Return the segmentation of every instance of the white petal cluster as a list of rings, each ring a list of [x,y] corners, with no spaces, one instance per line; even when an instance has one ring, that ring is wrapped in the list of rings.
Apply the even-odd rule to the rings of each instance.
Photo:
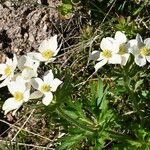
[[[130,54],[133,54],[135,59],[135,63],[139,66],[144,66],[146,63],[146,61],[150,62],[150,38],[148,38],[143,41],[141,36],[138,34],[137,33],[136,39],[128,40],[126,36],[123,32],[119,31],[117,31],[114,37],[115,38],[109,37],[103,38],[100,44],[100,47],[101,51],[96,50],[94,51],[90,54],[90,60],[93,60],[98,61],[95,65],[95,71],[96,71],[106,64],[119,64],[125,66],[130,56]]]
[[[119,51],[119,50],[116,45],[115,42],[116,41],[112,38],[108,37],[107,38],[103,38],[100,44],[100,48],[103,50],[101,52],[97,51],[93,51],[90,57],[93,58],[95,54],[99,57],[97,57],[97,61],[100,61],[95,65],[95,69],[96,71],[107,63],[112,64],[120,64],[121,62],[121,58],[120,58],[118,53]]]
[[[129,42],[130,46],[130,53],[131,53],[135,56],[135,60],[134,58],[136,64],[139,66],[143,66],[146,65],[147,60],[150,64],[150,38],[146,38],[144,41],[142,38],[139,34],[137,34],[136,39],[132,40]]]
[[[54,36],[47,40],[46,38],[42,43],[41,43],[39,47],[38,52],[34,52],[28,53],[28,56],[32,57],[32,59],[37,60],[43,62],[50,63],[48,62],[53,62],[55,60],[55,56],[56,56],[59,50],[57,40],[57,35]]]
[[[7,58],[6,63],[0,64],[0,76],[1,74],[0,80],[2,81],[0,85],[0,88],[6,86],[10,81],[14,75],[14,72],[17,66],[17,59],[15,54],[13,57],[13,59],[11,59]]]
[[[29,89],[26,85],[26,81],[20,76],[18,76],[15,81],[11,81],[8,85],[7,84],[9,92],[11,93],[13,97],[7,99],[4,103],[2,108],[5,112],[6,115],[8,112],[13,110],[16,109],[13,113],[15,113],[17,109],[19,109],[23,103],[23,102],[27,102],[29,100],[30,94],[30,87]]]
[[[52,72],[52,70],[51,70],[49,71],[48,72],[48,73],[44,75],[43,79],[39,78],[36,78],[32,79],[31,83],[33,87],[37,90],[39,90],[31,94],[31,99],[40,98],[38,97],[43,97],[42,102],[44,103],[42,104],[49,105],[53,98],[53,96],[52,92],[55,92],[57,88],[57,87],[63,82],[58,79],[59,78],[54,78],[54,76]]]
[[[57,34],[49,39],[44,40],[39,47],[38,52],[27,53],[27,55],[23,55],[17,59],[16,55],[14,53],[13,59],[7,58],[6,62],[2,64],[0,64],[0,88],[7,86],[8,89],[12,97],[8,98],[4,103],[2,107],[2,108],[6,115],[8,112],[13,111],[13,116],[17,110],[21,107],[24,102],[26,102],[31,99],[37,99],[42,98],[42,101],[44,105],[48,106],[53,99],[53,92],[55,92],[60,84],[63,82],[58,79],[59,78],[54,78],[54,76],[52,70],[50,70],[44,75],[42,79],[38,77],[38,69],[40,65],[40,62],[43,62],[48,63],[54,61],[55,57],[59,51],[58,47],[57,38]]]

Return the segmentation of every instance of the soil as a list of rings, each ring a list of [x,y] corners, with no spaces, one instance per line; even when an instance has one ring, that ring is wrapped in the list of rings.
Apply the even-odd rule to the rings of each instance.
[[[37,49],[40,43],[43,39],[48,38],[52,35],[54,34],[53,28],[54,24],[59,24],[58,15],[57,11],[56,10],[56,6],[35,5],[27,4],[15,5],[14,3],[10,2],[6,1],[8,2],[2,3],[0,5],[0,51],[5,53],[7,52],[11,53],[15,52],[18,53],[22,52],[23,53]]]

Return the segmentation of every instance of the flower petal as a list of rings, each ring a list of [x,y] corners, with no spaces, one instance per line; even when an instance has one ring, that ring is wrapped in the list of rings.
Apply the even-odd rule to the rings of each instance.
[[[59,51],[60,51],[62,45],[62,41],[60,45],[57,49],[56,49],[53,56],[56,56]]]
[[[13,94],[17,91],[24,92],[26,89],[26,84],[25,86],[26,81],[24,80],[23,79],[21,76],[17,76],[16,81],[12,81],[8,84],[8,88],[11,94]]]
[[[42,103],[47,106],[50,104],[53,99],[53,94],[51,92],[47,92],[49,93],[45,94],[44,98],[42,99]]]
[[[32,94],[31,92],[30,99],[38,99],[42,97],[43,95],[44,94],[39,91],[34,91]]]
[[[127,40],[126,36],[123,32],[119,31],[117,31],[115,35],[115,39],[116,41],[119,45],[124,43],[128,41]]]
[[[127,53],[127,54],[122,55],[121,57],[122,61],[121,59],[121,65],[125,66],[129,58],[130,54]]]
[[[6,60],[6,64],[10,66],[14,66],[13,65],[12,59],[9,59],[7,56]]]
[[[62,81],[57,78],[56,77],[53,81],[53,83],[51,85],[51,91],[54,92],[55,92],[60,84],[62,84]]]
[[[25,62],[26,62],[26,58],[24,54],[23,56],[20,57],[18,61],[18,68],[21,70],[23,70]]]
[[[140,67],[145,65],[146,63],[146,58],[141,56],[135,56],[135,62],[139,67],[140,65]]]
[[[0,74],[4,74],[4,69],[5,69],[7,65],[5,64],[0,64]]]
[[[105,38],[111,42],[111,47],[110,45],[109,49],[106,50],[109,50],[113,53],[118,53],[119,51],[119,45],[116,41],[116,40],[110,37],[107,37]]]
[[[28,68],[24,68],[26,69],[23,69],[22,73],[22,77],[27,80],[27,79],[31,79],[33,77],[37,77],[37,72],[36,72],[32,69]]]
[[[37,71],[38,67],[39,67],[40,63],[41,62],[38,61],[34,62],[34,63],[32,67],[34,71]]]
[[[46,72],[43,78],[45,84],[46,83],[51,84],[53,82],[54,76],[52,70],[50,70]]]
[[[142,38],[140,34],[137,34],[136,36],[136,40],[141,43],[143,43],[143,42]]]
[[[139,55],[140,51],[137,40],[130,40],[128,43],[128,49],[129,53],[133,54],[134,55]]]
[[[18,63],[16,54],[14,54],[13,57],[13,68],[15,69]]]
[[[138,35],[137,33],[136,39],[138,43],[138,47],[140,48],[144,46],[144,43],[142,38],[139,33]]]
[[[92,60],[97,60],[100,56],[100,51],[94,51],[90,54],[89,59]]]
[[[39,78],[33,78],[35,79],[31,79],[31,84],[33,87],[33,88],[37,89],[43,84],[43,80]]]
[[[56,58],[54,56],[53,58],[49,58],[51,59],[45,61],[45,65],[47,65],[49,63],[53,62]]]
[[[57,35],[54,36],[47,40],[48,39],[43,40],[39,47],[39,52],[41,52],[41,53],[46,50],[50,50],[54,52],[56,51],[58,46],[57,39]]]
[[[95,70],[96,71],[106,64],[108,62],[106,61],[108,60],[104,59],[99,62],[94,66]]]
[[[121,64],[121,56],[119,54],[116,54],[112,55],[112,56],[108,61],[109,64]]]
[[[25,81],[21,75],[18,75],[16,78],[15,85],[16,83],[16,89],[19,91],[24,92],[26,89],[26,84],[25,86],[26,82],[26,79]]]
[[[100,52],[100,56],[97,60],[97,61],[101,61],[102,60],[107,58],[103,56],[103,52]]]
[[[138,45],[138,43],[136,39],[131,39],[133,40],[129,40],[128,43],[130,46],[131,47],[136,46],[134,45]]]
[[[2,82],[1,81],[0,88],[1,88],[8,85],[9,84],[11,79],[8,77]]]
[[[38,51],[42,53],[43,51],[47,49],[47,39],[46,39],[42,41],[38,49]]]
[[[55,35],[48,40],[48,45],[49,49],[53,51],[54,53],[56,51],[58,47],[57,36],[58,35]]]
[[[150,38],[148,38],[144,40],[144,42],[147,48],[150,49]]]
[[[130,49],[130,44],[128,43],[127,42],[124,46],[125,50],[125,53],[129,53]]]
[[[24,96],[23,101],[26,102],[29,100],[30,96],[30,89],[27,89],[23,94],[23,98]]]
[[[6,75],[2,75],[0,78],[0,81],[6,79],[8,77]]]
[[[26,55],[28,56],[32,59],[36,61],[45,61],[45,59],[43,58],[41,53],[35,52],[31,52]]]
[[[8,98],[4,103],[2,107],[2,110],[6,111],[5,112],[6,115],[9,111],[15,110],[13,109],[18,109],[20,106],[21,108],[21,106],[23,103],[23,101],[15,101],[14,98]]]
[[[112,49],[113,45],[111,40],[108,38],[103,38],[100,44],[100,48],[103,50],[108,50]]]
[[[146,58],[149,63],[150,63],[150,55],[147,55]]]

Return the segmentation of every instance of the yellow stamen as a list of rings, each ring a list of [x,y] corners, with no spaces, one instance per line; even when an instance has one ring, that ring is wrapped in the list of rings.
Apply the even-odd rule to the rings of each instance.
[[[41,87],[41,92],[49,92],[51,88],[48,84],[43,84]]]
[[[25,65],[23,69],[32,70],[32,67],[26,66]]]
[[[52,57],[54,54],[55,53],[50,50],[46,50],[42,52],[42,57],[46,59],[47,60],[51,58],[52,58]]]
[[[6,76],[10,76],[12,72],[12,68],[9,66],[7,66],[4,71],[4,73]]]
[[[125,54],[126,50],[124,44],[121,44],[119,47],[119,54],[121,55]]]
[[[108,58],[110,58],[112,56],[111,51],[107,50],[104,50],[102,53],[103,57]]]
[[[150,49],[146,48],[148,47],[143,47],[140,49],[140,53],[142,56],[146,56],[146,55],[150,54]]]
[[[23,98],[23,94],[20,92],[18,91],[14,93],[14,97],[16,101],[21,101]]]

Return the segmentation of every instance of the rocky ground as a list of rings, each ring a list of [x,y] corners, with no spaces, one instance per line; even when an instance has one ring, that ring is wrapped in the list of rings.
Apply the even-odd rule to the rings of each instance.
[[[74,35],[75,31],[78,31],[79,31],[79,27],[72,23],[73,27],[70,28],[70,23],[78,19],[78,16],[73,17],[73,15],[67,20],[62,19],[56,9],[59,4],[59,1],[56,1],[50,0],[48,1],[40,1],[36,2],[32,1],[32,3],[20,3],[8,1],[2,3],[1,1],[0,6],[0,51],[1,55],[0,56],[1,62],[5,60],[3,60],[3,55],[6,54],[16,52],[14,53],[20,54],[28,52],[37,49],[39,45],[43,39],[48,38],[52,35],[57,34],[62,37],[65,38],[67,33]],[[74,31],[74,32],[69,33],[70,31]],[[69,26],[69,31],[68,29]],[[74,29],[75,26],[75,30]]]
[[[4,52],[5,51],[10,52],[15,52],[19,53],[20,51],[24,53],[24,52],[31,51],[37,48],[42,40],[49,37],[53,34],[54,30],[54,25],[59,24],[58,21],[58,14],[55,7],[49,7],[42,5],[43,6],[37,5],[36,7],[32,5],[23,5],[17,6],[10,2],[5,3],[1,4],[0,5],[0,50]]]

